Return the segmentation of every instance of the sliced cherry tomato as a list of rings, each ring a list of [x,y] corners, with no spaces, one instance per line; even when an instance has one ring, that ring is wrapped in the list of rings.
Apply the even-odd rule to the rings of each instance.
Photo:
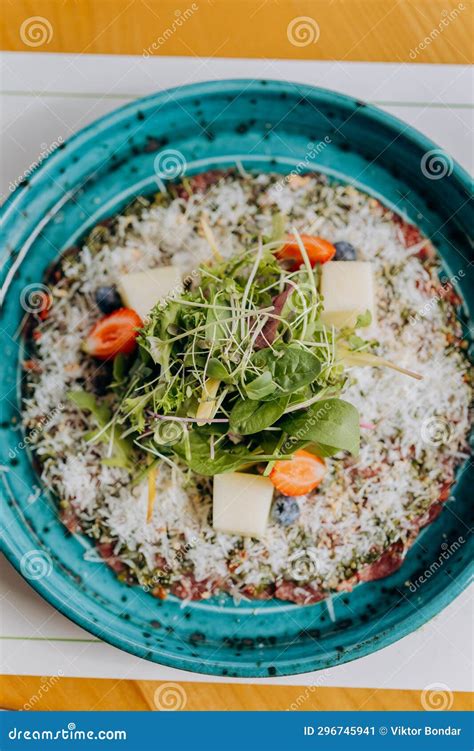
[[[294,496],[305,495],[317,487],[322,480],[326,472],[326,466],[324,460],[304,450],[300,450],[294,453],[293,459],[276,461],[274,466],[270,474],[270,480],[281,493],[288,496]]]
[[[301,240],[307,252],[310,263],[312,267],[319,263],[322,264],[331,260],[334,256],[336,252],[335,246],[328,241],[322,238],[314,236],[301,234]],[[297,269],[304,263],[299,245],[294,235],[289,235],[285,245],[278,251],[277,256],[280,260],[295,261],[291,269]]]
[[[120,353],[127,354],[131,353],[135,348],[138,329],[143,326],[143,322],[136,312],[129,308],[121,308],[106,316],[96,323],[90,332],[84,343],[83,348],[85,352],[99,359],[108,359]]]

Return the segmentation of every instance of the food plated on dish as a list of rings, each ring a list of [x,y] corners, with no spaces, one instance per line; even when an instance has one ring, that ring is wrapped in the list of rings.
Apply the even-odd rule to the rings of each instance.
[[[153,196],[138,199],[124,213],[95,227],[83,245],[56,261],[46,280],[49,292],[41,309],[28,318],[31,351],[25,362],[24,421],[41,468],[42,479],[59,500],[59,514],[71,532],[87,534],[121,581],[140,585],[162,600],[170,593],[184,600],[205,599],[226,592],[236,601],[273,598],[307,605],[397,570],[421,529],[435,519],[449,495],[456,467],[467,454],[471,389],[465,343],[455,312],[459,301],[451,283],[439,280],[439,262],[429,241],[378,201],[355,189],[313,174],[291,176],[215,170],[172,183]],[[449,411],[450,441],[439,441],[436,431]],[[42,431],[36,427],[45,414],[54,415]]]
[[[96,636],[146,659],[184,669],[233,676],[273,676],[324,668],[374,652],[413,631],[446,606],[467,585],[470,554],[469,516],[472,463],[466,460],[469,330],[472,289],[469,277],[469,179],[457,165],[443,180],[426,174],[426,157],[436,146],[386,113],[336,93],[288,82],[229,81],[198,84],[152,95],[111,113],[72,138],[19,187],[2,208],[2,352],[1,487],[6,531],[2,544],[10,560],[45,600]]]

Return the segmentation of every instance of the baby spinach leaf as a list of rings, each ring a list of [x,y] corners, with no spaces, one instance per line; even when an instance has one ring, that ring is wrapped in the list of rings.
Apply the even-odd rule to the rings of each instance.
[[[275,392],[277,385],[274,381],[270,372],[266,371],[245,386],[245,391],[249,399],[257,401],[266,397]]]
[[[226,383],[232,383],[232,378],[231,374],[227,371],[226,367],[216,358],[211,358],[208,363],[206,373],[208,377],[214,378],[222,381]]]
[[[173,451],[195,472],[202,475],[210,476],[226,472],[234,471],[247,463],[257,461],[244,445],[234,446],[229,440],[216,446],[212,457],[210,445],[209,436],[200,434],[199,430],[190,430],[188,440],[188,452],[184,441],[173,446]]]
[[[274,424],[283,414],[289,401],[287,396],[267,402],[257,402],[251,399],[239,400],[234,406],[230,414],[230,427],[231,431],[242,435],[248,435],[257,433]]]
[[[296,412],[287,416],[279,423],[279,427],[288,434],[290,443],[293,439],[307,443],[317,444],[322,451],[334,453],[341,450],[346,450],[354,455],[358,455],[360,438],[359,417],[358,411],[352,404],[337,398],[322,399],[300,413]]]
[[[320,372],[320,361],[311,353],[296,345],[290,345],[284,349],[275,352],[268,348],[258,351],[252,358],[253,364],[257,367],[268,370],[280,390],[280,394],[290,394],[311,383],[316,379]]]
[[[324,458],[333,456],[341,451],[340,448],[324,444],[304,441],[300,441],[294,438],[288,438],[284,443],[283,448],[286,453],[291,453],[293,454],[300,449],[304,449],[316,455],[316,456]]]

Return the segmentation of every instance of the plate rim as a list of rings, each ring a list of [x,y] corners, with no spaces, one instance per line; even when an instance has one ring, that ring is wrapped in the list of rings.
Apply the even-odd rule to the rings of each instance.
[[[114,123],[164,101],[211,95],[221,90],[228,94],[241,92],[243,86],[249,91],[252,87],[278,92],[296,89],[301,94],[363,108],[365,114],[404,136],[426,151],[431,149],[444,150],[417,129],[378,107],[348,95],[325,88],[297,82],[271,79],[257,79],[235,78],[194,83],[161,90],[118,107],[100,117],[64,141],[66,146],[76,148]],[[27,584],[64,616],[98,638],[120,649],[156,663],[184,670],[190,673],[204,673],[210,675],[222,675],[223,667],[229,667],[233,674],[242,677],[263,678],[262,674],[256,675],[255,659],[236,664],[219,658],[215,663],[204,665],[200,657],[186,659],[175,653],[160,655],[159,660],[148,656],[149,650],[145,645],[125,643],[119,631],[106,624],[101,627],[88,619],[60,598],[60,594],[51,590],[46,581],[26,579],[21,570],[20,557],[14,546],[2,532],[2,548],[7,558]],[[360,643],[346,647],[338,659],[329,659],[327,666],[319,665],[320,660],[313,655],[276,662],[277,676],[295,675],[336,666],[371,654],[400,640],[426,623],[448,605],[465,590],[470,581],[470,565],[459,572],[449,586],[437,593],[420,608],[400,621],[396,627],[387,627],[376,635],[376,644],[372,636]],[[57,150],[42,162],[29,179],[29,183],[41,182],[44,177],[63,158],[64,150]],[[19,184],[0,208],[0,219],[6,218],[16,201],[22,201],[24,185]],[[470,190],[470,175],[454,159],[452,175],[465,190]],[[62,577],[58,573],[58,590],[65,586]],[[7,511],[17,518],[17,513],[7,506]],[[262,669],[272,661],[261,660]],[[110,617],[121,621],[115,614],[108,613]],[[85,593],[80,596],[91,602]],[[100,631],[106,628],[107,637]]]

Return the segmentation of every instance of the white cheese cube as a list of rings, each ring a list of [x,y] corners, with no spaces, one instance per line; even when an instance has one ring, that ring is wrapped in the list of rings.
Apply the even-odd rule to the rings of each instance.
[[[268,477],[237,472],[214,475],[213,512],[213,527],[216,531],[255,537],[262,537],[265,533],[273,495],[274,487]]]
[[[133,308],[144,321],[159,300],[164,298],[176,289],[176,293],[180,294],[182,273],[180,268],[176,266],[165,266],[151,269],[141,272],[135,272],[123,275],[119,279],[118,290],[126,307]]]
[[[322,265],[320,291],[324,298],[324,309],[321,315],[322,322],[328,326],[333,325],[338,329],[355,326],[357,316],[371,310],[373,325],[376,321],[375,291],[372,266],[370,262],[356,261],[332,261]]]

